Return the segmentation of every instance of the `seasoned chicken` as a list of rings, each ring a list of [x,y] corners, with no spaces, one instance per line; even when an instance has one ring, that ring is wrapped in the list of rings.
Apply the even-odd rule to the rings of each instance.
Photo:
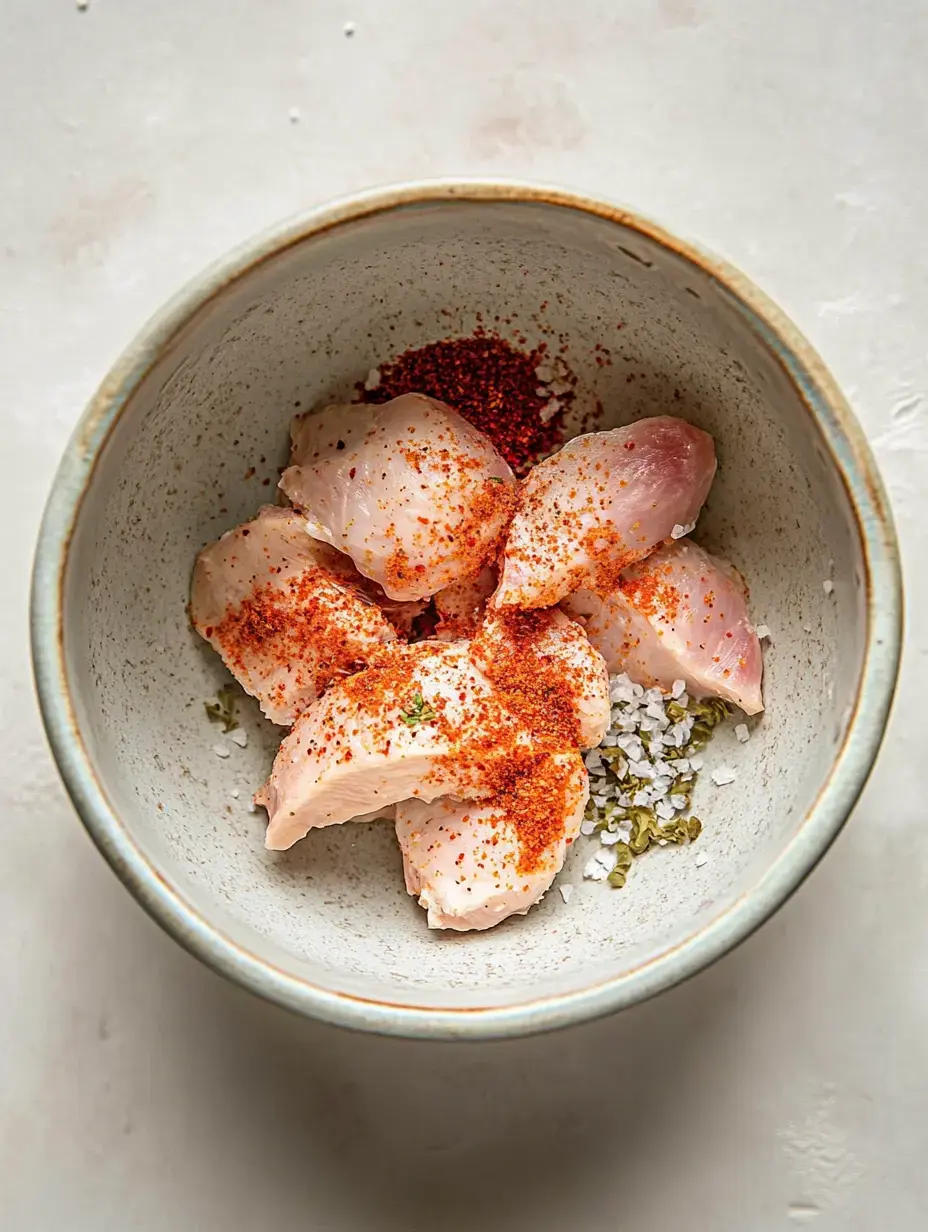
[[[644,556],[679,527],[690,528],[700,512],[716,470],[713,438],[699,429],[675,417],[657,417],[638,421],[622,428],[579,436],[533,469],[522,483],[515,514],[506,539],[501,580],[491,604],[499,607],[534,608],[551,606],[582,586],[604,593],[612,591],[620,571]]]
[[[428,802],[446,794],[468,799],[490,798],[507,788],[513,775],[537,776],[536,761],[599,742],[609,721],[608,685],[602,660],[579,628],[559,612],[499,615],[486,623],[473,641],[428,641],[385,648],[365,670],[336,684],[301,716],[281,746],[268,782],[255,798],[270,813],[266,844],[271,849],[286,849],[315,827],[340,823],[413,797]]]
[[[576,726],[571,737],[580,748],[593,748],[601,742],[610,724],[609,676],[602,656],[591,643],[582,626],[557,609],[522,612],[507,609],[489,611],[473,641],[472,658],[487,677],[502,691],[510,707],[520,709],[523,721],[534,729],[550,727],[559,709],[566,711]]]
[[[313,828],[340,823],[414,796],[428,801],[449,793],[471,796],[488,795],[487,766],[510,753],[514,743],[528,743],[531,739],[496,696],[492,686],[470,660],[470,643],[428,641],[386,648],[369,668],[336,684],[302,714],[281,746],[268,781],[254,799],[268,809],[267,848],[287,849]]]
[[[616,588],[604,597],[582,589],[563,603],[569,614],[582,622],[591,641],[603,654],[610,672],[625,672],[636,682],[669,690],[675,680],[682,679],[693,697],[718,696],[739,706],[749,715],[762,711],[762,652],[748,616],[744,583],[737,573],[685,537],[660,549],[624,572]]]
[[[487,602],[497,586],[497,574],[493,565],[486,565],[476,576],[463,579],[440,591],[433,597],[438,619],[435,636],[442,640],[453,640],[472,637],[481,623]]]
[[[330,406],[293,420],[291,465],[283,474],[280,487],[306,515],[309,534],[349,555],[361,573],[379,583],[393,600],[425,599],[460,579],[474,575],[497,551],[512,510],[514,479],[511,470],[490,441],[447,405],[418,394],[407,394],[380,405]]]
[[[356,573],[348,558],[307,535],[304,517],[293,510],[267,506],[252,521],[229,532],[199,553],[191,581],[190,616],[195,629],[213,646],[244,689],[258,699],[268,719],[288,725],[336,679],[363,666],[373,653],[396,638],[396,632],[380,609],[363,591],[372,585]]]
[[[427,912],[429,928],[467,930],[488,929],[512,914],[524,915],[544,894],[562,866],[569,846],[578,834],[589,792],[585,767],[577,752],[542,755],[514,789],[484,802],[455,800],[445,797],[429,803],[408,799],[396,807],[396,831],[402,852],[407,890]],[[524,833],[541,833],[543,839],[527,846]]]

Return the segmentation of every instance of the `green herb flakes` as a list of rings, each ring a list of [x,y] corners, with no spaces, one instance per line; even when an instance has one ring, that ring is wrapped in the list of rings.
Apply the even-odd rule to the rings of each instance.
[[[422,724],[434,721],[437,717],[435,711],[425,702],[421,692],[416,692],[413,696],[411,703],[401,715],[402,720],[409,728],[415,728]]]
[[[215,701],[203,703],[210,722],[221,723],[225,733],[235,730],[239,725],[236,715],[236,707],[237,691],[233,686],[229,685],[218,690]]]

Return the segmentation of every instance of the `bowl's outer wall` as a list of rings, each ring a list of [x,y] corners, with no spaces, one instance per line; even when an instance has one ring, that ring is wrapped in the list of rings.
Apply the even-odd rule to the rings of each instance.
[[[197,953],[257,990],[293,1007],[351,1025],[435,1035],[503,1034],[554,1026],[631,1002],[694,971],[747,933],[776,906],[821,854],[853,804],[878,745],[897,669],[899,590],[892,529],[866,446],[819,362],[751,288],[639,221],[523,190],[519,201],[480,186],[383,197],[300,224],[206,278],[160,319],[107,381],[81,425],[55,485],[36,562],[36,673],[53,746],[80,812],[105,852],[144,903]],[[201,705],[224,677],[218,661],[189,631],[184,608],[190,566],[201,545],[272,499],[292,410],[348,395],[370,367],[411,345],[473,329],[481,320],[515,339],[561,347],[583,390],[574,427],[601,402],[600,427],[658,411],[681,414],[714,433],[721,469],[697,536],[748,574],[755,618],[775,632],[767,657],[767,712],[745,747],[723,734],[714,756],[739,771],[735,788],[705,788],[697,801],[709,863],[697,871],[692,850],[663,852],[640,863],[623,895],[579,882],[584,842],[561,877],[579,885],[568,907],[552,894],[528,917],[483,935],[449,938],[430,934],[403,885],[388,826],[344,826],[318,833],[282,858],[263,852],[261,815],[248,814],[244,804],[266,771],[279,732],[248,710],[249,747],[221,760]],[[64,664],[59,661],[57,583],[64,573]]]

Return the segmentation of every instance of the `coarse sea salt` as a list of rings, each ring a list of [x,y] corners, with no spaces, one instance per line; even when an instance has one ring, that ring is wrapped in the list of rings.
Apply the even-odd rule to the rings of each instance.
[[[241,728],[236,728],[228,733],[228,738],[236,745],[241,748],[246,747],[248,742],[248,736],[246,731]]]
[[[822,584],[825,595],[831,595],[834,590],[834,582],[830,579],[825,579]]]
[[[708,857],[704,852],[700,851],[695,855],[695,866],[699,868],[703,867],[708,861]]]
[[[770,628],[766,625],[757,625],[755,632],[759,640],[769,640],[772,636]]]
[[[747,725],[742,723],[735,726],[734,733],[738,741],[745,744],[750,738],[750,731]]]
[[[694,521],[685,525],[679,524],[675,524],[671,532],[671,538],[675,540],[683,537],[689,534],[696,526],[696,522]]]
[[[625,674],[610,677],[611,724],[600,748],[586,752],[584,761],[592,778],[590,802],[580,828],[581,835],[599,839],[598,850],[588,860],[582,872],[585,879],[623,885],[627,854],[619,859],[620,844],[635,844],[635,854],[640,854],[639,837],[656,846],[691,840],[692,829],[698,834],[699,820],[692,817],[692,790],[705,759],[690,747],[695,723],[714,727],[719,714],[688,698],[684,680],[675,681],[669,694],[633,683]],[[723,767],[713,773],[713,781],[734,782],[735,772]],[[671,704],[687,713],[674,720],[666,713]],[[644,815],[632,813],[633,809],[648,810]],[[701,733],[698,744],[707,738]]]
[[[212,750],[217,757],[224,759],[228,758],[230,755],[230,748],[226,745],[216,744],[212,746]]]
[[[584,866],[583,877],[590,880],[605,880],[614,867],[615,856],[612,851],[599,849]]]
[[[565,904],[569,902],[571,896],[574,890],[574,886],[568,883],[558,884],[558,889]]]
[[[737,776],[734,770],[729,767],[722,766],[713,770],[710,775],[711,780],[715,785],[720,786],[729,784],[735,781]]]

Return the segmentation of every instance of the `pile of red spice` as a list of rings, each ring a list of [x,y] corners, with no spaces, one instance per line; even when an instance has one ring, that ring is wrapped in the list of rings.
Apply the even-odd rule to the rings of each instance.
[[[550,415],[552,396],[535,370],[544,363],[547,347],[544,342],[530,352],[519,351],[504,338],[479,328],[473,336],[436,342],[405,353],[379,368],[380,382],[373,390],[359,384],[358,391],[366,402],[382,403],[407,392],[419,392],[447,403],[492,441],[517,475],[523,475],[533,464],[562,445],[563,412],[575,395],[569,390],[557,393],[557,409]]]

